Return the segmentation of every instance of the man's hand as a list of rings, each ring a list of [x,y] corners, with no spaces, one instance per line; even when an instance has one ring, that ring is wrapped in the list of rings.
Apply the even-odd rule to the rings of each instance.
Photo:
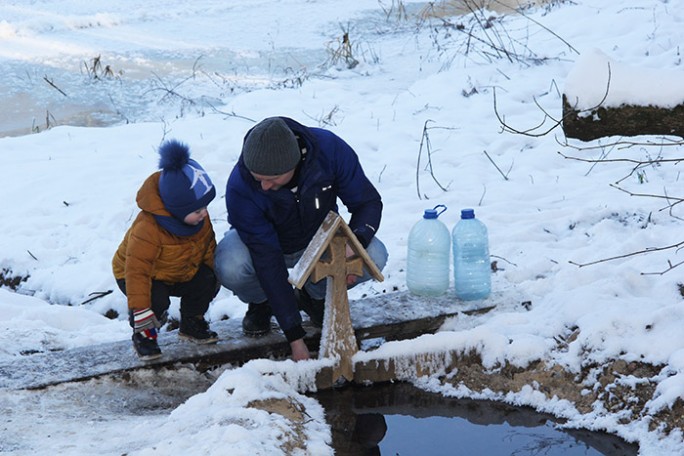
[[[295,361],[307,360],[311,358],[307,347],[303,339],[297,339],[290,343],[292,354],[292,359]]]

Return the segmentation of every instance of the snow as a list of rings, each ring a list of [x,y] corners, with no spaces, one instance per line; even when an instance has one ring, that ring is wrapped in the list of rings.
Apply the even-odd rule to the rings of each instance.
[[[672,108],[684,102],[684,81],[682,77],[682,71],[678,69],[672,70],[660,68],[639,68],[619,62],[612,59],[599,49],[592,49],[581,56],[567,77],[564,90],[571,105],[577,110],[590,110],[600,105],[608,107],[618,107],[623,104],[630,104],[640,106],[646,106],[650,105],[667,108]],[[646,86],[643,81],[650,81]]]
[[[157,168],[159,143],[173,137],[186,143],[217,185],[218,196],[208,208],[219,239],[228,227],[222,190],[247,130],[264,116],[287,115],[307,124],[332,129],[356,149],[366,172],[384,197],[383,221],[378,234],[391,252],[382,283],[367,283],[350,291],[350,299],[404,290],[407,235],[426,209],[442,203],[449,209],[439,218],[452,228],[462,207],[472,207],[489,228],[490,250],[500,269],[493,277],[493,290],[510,301],[487,314],[452,319],[436,335],[381,345],[373,355],[478,349],[486,366],[507,362],[519,367],[539,358],[577,372],[583,365],[617,359],[663,365],[650,411],[671,407],[684,393],[684,337],[680,269],[666,270],[682,261],[680,249],[667,249],[632,256],[628,253],[681,243],[681,206],[668,207],[665,199],[629,195],[667,195],[679,199],[681,162],[654,164],[634,170],[634,162],[588,163],[563,157],[643,160],[680,157],[681,145],[659,146],[655,137],[631,138],[639,147],[613,145],[626,138],[605,138],[588,144],[570,140],[565,148],[559,128],[539,137],[504,131],[494,110],[514,129],[535,131],[546,113],[560,119],[562,94],[588,108],[605,95],[608,61],[612,72],[608,102],[673,106],[684,98],[680,69],[684,14],[681,1],[646,0],[553,2],[504,16],[494,13],[488,35],[468,18],[458,19],[482,39],[477,40],[420,19],[425,3],[404,1],[406,17],[386,2],[315,0],[258,1],[236,0],[106,2],[5,0],[0,6],[0,100],[0,167],[3,171],[0,272],[3,278],[24,277],[16,292],[0,288],[0,360],[131,337],[126,318],[105,318],[110,309],[125,315],[126,304],[112,277],[110,259],[136,213],[135,195],[142,181]],[[330,455],[330,432],[319,404],[297,391],[321,361],[302,362],[254,360],[241,368],[225,370],[177,402],[173,411],[155,411],[156,391],[167,374],[137,373],[130,381],[149,386],[149,398],[135,393],[116,393],[131,409],[104,399],[120,386],[107,379],[34,391],[0,391],[0,408],[7,411],[0,430],[0,451],[10,454],[226,454],[277,454],[290,429],[281,416],[248,406],[253,401],[288,398],[306,408],[305,434],[309,454]],[[665,436],[648,428],[647,419],[627,423],[601,409],[581,416],[567,401],[550,400],[530,387],[503,397],[461,389],[440,392],[528,405],[565,417],[570,425],[605,430],[640,444],[640,454],[681,454],[682,433]],[[245,306],[223,289],[206,315],[211,320],[243,317]],[[337,51],[343,31],[348,31],[356,64],[352,69]],[[69,410],[65,397],[102,416]],[[564,351],[556,348],[555,338],[577,334]],[[415,379],[422,387],[440,390],[434,379]],[[509,53],[493,51],[492,39]]]

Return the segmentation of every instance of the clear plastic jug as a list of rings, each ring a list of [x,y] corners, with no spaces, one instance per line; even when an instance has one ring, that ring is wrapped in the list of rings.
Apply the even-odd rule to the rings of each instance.
[[[454,264],[454,286],[457,297],[463,300],[479,300],[487,298],[491,292],[491,266],[489,254],[488,231],[484,223],[475,217],[474,209],[462,209],[461,214],[461,219],[454,227],[452,233]]]
[[[439,205],[434,208],[425,210],[422,218],[411,229],[408,240],[407,269],[406,274],[407,286],[411,293],[423,296],[437,296],[445,293],[449,286],[450,258],[450,248],[451,240],[448,228],[437,217],[447,209],[445,205]]]

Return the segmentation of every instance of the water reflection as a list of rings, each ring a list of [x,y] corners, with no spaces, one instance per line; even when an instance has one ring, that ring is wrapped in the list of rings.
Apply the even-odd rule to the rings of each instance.
[[[560,421],[551,416],[539,413],[530,408],[517,407],[495,402],[450,398],[426,392],[405,383],[395,383],[362,387],[351,387],[319,392],[314,395],[326,410],[326,417],[332,429],[332,446],[338,456],[360,456],[383,455],[387,456],[440,455],[563,455],[611,455],[629,456],[638,454],[638,447],[611,435],[589,431],[556,429],[553,424]]]

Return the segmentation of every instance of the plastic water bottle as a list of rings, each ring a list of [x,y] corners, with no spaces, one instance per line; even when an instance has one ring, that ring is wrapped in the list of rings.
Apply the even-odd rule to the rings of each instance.
[[[439,215],[447,209],[445,205],[439,205],[434,208],[425,210],[423,218],[414,225],[409,233],[407,261],[407,286],[411,293],[423,296],[437,296],[445,293],[449,285],[450,248],[451,240],[448,228],[438,219]]]
[[[475,218],[474,209],[462,209],[461,214],[461,220],[454,226],[452,233],[454,264],[454,283],[456,296],[463,300],[477,300],[487,298],[491,291],[491,268],[488,241],[488,232],[486,226],[480,220]]]

